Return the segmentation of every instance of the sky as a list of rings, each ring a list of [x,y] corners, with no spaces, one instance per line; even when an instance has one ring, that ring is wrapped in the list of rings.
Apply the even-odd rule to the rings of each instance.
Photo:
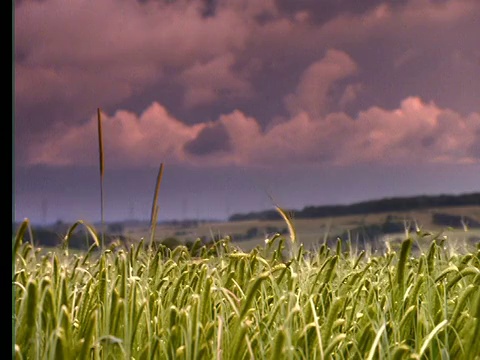
[[[160,220],[185,219],[225,219],[231,214],[272,208],[274,204],[294,210],[311,205],[344,204],[385,197],[466,193],[480,191],[480,0],[99,0],[94,3],[86,0],[16,0],[14,7],[14,219],[42,223],[84,221],[95,222],[101,219],[97,116],[97,108],[101,108],[105,169],[104,183],[104,220],[149,219],[159,164],[165,164],[158,202]]]

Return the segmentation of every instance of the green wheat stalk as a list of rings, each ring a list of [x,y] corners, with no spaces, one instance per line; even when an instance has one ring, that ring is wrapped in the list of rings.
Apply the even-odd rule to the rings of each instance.
[[[100,183],[100,196],[101,218],[102,235],[101,238],[101,248],[104,249],[104,241],[105,237],[104,228],[104,151],[103,142],[102,129],[101,112],[100,108],[97,108],[97,123],[98,127],[99,155],[99,161]]]
[[[151,212],[151,228],[150,247],[152,244],[154,239],[156,226],[158,217],[158,198],[160,186],[163,174],[163,167],[164,167],[163,163],[161,163],[159,169],[156,182]]]

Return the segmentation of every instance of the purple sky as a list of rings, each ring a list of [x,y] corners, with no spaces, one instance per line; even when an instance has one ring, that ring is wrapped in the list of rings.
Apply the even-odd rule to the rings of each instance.
[[[134,1],[102,0],[94,2],[83,0],[15,1],[15,219],[29,218],[35,223],[79,220],[96,221],[100,219],[96,108],[102,108],[105,152],[105,220],[148,219],[159,162],[166,164],[159,200],[160,220],[178,218],[224,218],[231,213],[270,208],[269,193],[283,207],[345,203],[382,197],[480,191],[480,173],[480,1],[474,0],[303,0],[155,0]]]

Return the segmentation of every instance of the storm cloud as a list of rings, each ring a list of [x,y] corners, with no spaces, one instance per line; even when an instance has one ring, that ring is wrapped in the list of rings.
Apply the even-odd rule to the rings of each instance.
[[[216,1],[209,4],[203,1],[170,1],[120,2],[104,0],[94,6],[83,0],[72,0],[67,6],[60,0],[30,1],[17,2],[15,9],[15,87],[16,135],[21,144],[33,132],[50,132],[55,126],[83,124],[97,107],[113,112],[123,107],[140,114],[152,102],[161,103],[187,123],[196,123],[237,109],[255,116],[264,128],[278,116],[287,116],[302,106],[316,112],[325,107],[325,90],[330,110],[348,110],[351,115],[371,106],[392,108],[409,96],[416,96],[466,114],[478,110],[478,94],[480,90],[480,52],[475,34],[479,32],[480,5],[476,0],[421,1],[301,1]],[[314,62],[328,59],[327,50],[346,54],[360,71],[342,67],[340,58],[333,59],[344,74],[336,74],[344,79],[331,88],[327,84],[333,80],[321,75]],[[310,86],[324,93],[314,104],[306,99]],[[299,80],[303,73],[305,77],[302,85]],[[21,155],[23,145],[17,149]]]
[[[64,169],[95,166],[98,162],[97,107],[103,113],[105,160],[110,171],[139,171],[155,168],[162,162],[194,171],[219,171],[223,168],[262,169],[267,173],[272,169],[285,169],[286,189],[296,174],[292,167],[305,166],[313,173],[355,168],[366,174],[375,166],[395,166],[406,171],[412,163],[429,168],[467,168],[474,174],[480,163],[480,50],[478,46],[480,2],[476,0],[345,0],[341,1],[235,0],[185,0],[99,1],[24,0],[15,2],[14,14],[15,118],[15,167],[18,174],[34,172],[40,167],[61,173]],[[474,176],[470,183],[479,183]]]
[[[361,163],[405,164],[413,160],[417,163],[480,163],[480,157],[473,150],[480,141],[480,113],[474,113],[464,116],[449,109],[440,108],[433,102],[428,103],[417,97],[409,97],[401,102],[397,108],[390,110],[372,106],[353,118],[342,112],[330,113],[324,116],[314,117],[304,111],[264,131],[257,120],[238,111],[223,115],[214,121],[190,126],[171,116],[161,104],[154,103],[139,116],[123,110],[104,118],[105,150],[109,163],[116,168],[144,166],[154,166],[162,159],[179,164],[218,166],[225,165],[260,166],[267,167],[278,166],[286,161],[296,164],[314,164],[349,165]],[[96,161],[96,119],[93,115],[89,123],[75,128],[66,129],[60,139],[56,134],[44,139],[41,144],[30,148],[29,164],[58,166],[72,164],[94,165]]]
[[[189,154],[203,156],[213,154],[220,151],[225,151],[227,152],[232,150],[232,146],[230,140],[230,136],[225,127],[222,123],[217,123],[217,124],[203,128],[195,139],[185,143],[184,150]]]

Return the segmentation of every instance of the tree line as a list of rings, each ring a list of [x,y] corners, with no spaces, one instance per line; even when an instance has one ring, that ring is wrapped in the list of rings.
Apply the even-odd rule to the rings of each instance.
[[[388,212],[401,212],[419,210],[431,208],[436,208],[458,206],[480,206],[480,192],[455,195],[447,195],[443,194],[430,196],[426,195],[407,197],[396,197],[365,201],[346,205],[307,206],[300,210],[287,210],[295,215],[295,218],[316,218],[379,213]],[[275,210],[266,210],[257,212],[241,213],[234,214],[229,217],[229,221],[260,220],[280,220],[282,216]]]

